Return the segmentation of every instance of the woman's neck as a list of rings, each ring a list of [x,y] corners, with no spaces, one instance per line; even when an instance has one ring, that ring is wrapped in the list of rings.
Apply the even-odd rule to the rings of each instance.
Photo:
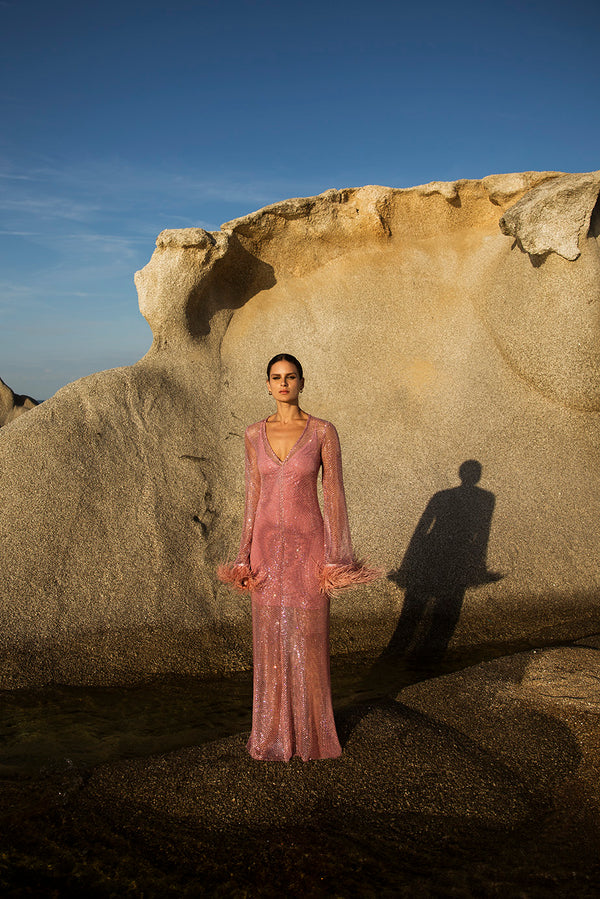
[[[298,404],[290,404],[277,401],[277,411],[273,420],[285,425],[298,420],[305,420],[307,416],[300,408]]]

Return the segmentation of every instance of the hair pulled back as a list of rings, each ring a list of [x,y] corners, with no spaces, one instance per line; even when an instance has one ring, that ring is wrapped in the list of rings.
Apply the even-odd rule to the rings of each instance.
[[[286,361],[292,364],[296,367],[300,380],[303,376],[303,370],[300,363],[293,355],[286,353],[281,353],[274,356],[269,362],[267,366],[267,381],[270,377],[270,372],[273,365],[278,362],[282,361]]]

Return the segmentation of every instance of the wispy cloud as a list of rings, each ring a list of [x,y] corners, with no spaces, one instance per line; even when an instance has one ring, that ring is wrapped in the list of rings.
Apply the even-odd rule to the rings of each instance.
[[[25,237],[29,237],[38,236],[43,232],[35,231],[29,231],[7,230],[0,230],[0,235],[12,236]]]
[[[4,172],[0,172],[0,178],[8,180],[22,180],[29,181],[36,180],[32,176],[20,174]]]
[[[26,213],[49,215],[86,220],[99,216],[123,215],[125,209],[136,219],[136,212],[145,211],[177,218],[182,221],[199,218],[206,224],[216,225],[203,212],[203,208],[224,204],[239,206],[239,214],[250,212],[256,208],[297,193],[300,183],[281,178],[259,179],[246,172],[215,173],[209,178],[199,178],[195,172],[184,172],[165,166],[161,168],[135,166],[118,159],[50,165],[47,160],[17,173],[7,171],[0,160],[0,178],[35,183],[35,189],[29,192],[9,193],[1,203],[7,208],[21,209]]]
[[[120,159],[53,160],[43,156],[16,154],[10,159],[5,150],[0,162],[0,307],[2,318],[0,333],[0,376],[14,372],[15,389],[47,397],[63,382],[106,366],[132,363],[147,350],[150,340],[149,328],[139,313],[132,274],[147,262],[153,250],[156,236],[163,228],[194,227],[217,231],[221,223],[298,192],[298,182],[293,186],[282,179],[261,180],[242,172],[216,173],[206,177],[168,165],[149,167],[134,166]],[[37,385],[27,376],[25,388],[21,377],[29,364],[36,373]],[[73,346],[79,347],[76,361],[69,363]]]
[[[64,220],[89,221],[93,215],[101,210],[101,206],[81,203],[64,196],[28,196],[4,193],[4,195],[0,194],[0,211],[19,217],[24,216],[44,221],[54,221],[60,219]]]

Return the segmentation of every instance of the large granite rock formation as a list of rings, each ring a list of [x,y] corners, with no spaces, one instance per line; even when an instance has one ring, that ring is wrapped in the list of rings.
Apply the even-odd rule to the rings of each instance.
[[[28,411],[38,405],[37,401],[28,396],[24,395],[15,394],[11,388],[0,378],[0,427],[14,420],[24,412]]]
[[[141,310],[154,331],[154,346],[135,366],[100,373],[62,388],[53,398],[1,431],[0,442],[0,630],[4,661],[0,683],[5,686],[49,681],[117,682],[167,672],[209,674],[250,664],[250,606],[215,582],[214,564],[235,552],[243,509],[243,427],[270,412],[264,381],[265,362],[282,349],[299,356],[306,369],[305,408],[336,423],[343,443],[348,501],[357,548],[390,571],[389,579],[333,600],[332,645],[335,652],[364,649],[430,656],[458,648],[578,637],[599,629],[600,572],[596,563],[600,498],[598,465],[600,391],[598,199],[600,174],[570,175],[548,172],[505,175],[398,190],[376,187],[327,192],[319,197],[286,201],[224,225],[218,234],[192,229],[162,232],[150,262],[136,277]]]

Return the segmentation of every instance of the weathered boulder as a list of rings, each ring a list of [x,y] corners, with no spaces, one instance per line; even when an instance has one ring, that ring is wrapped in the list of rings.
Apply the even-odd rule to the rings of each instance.
[[[266,360],[281,349],[296,354],[306,367],[305,408],[336,423],[342,440],[349,507],[356,547],[390,572],[388,579],[333,601],[332,644],[335,653],[358,649],[443,654],[449,648],[573,637],[599,629],[600,571],[595,563],[600,502],[598,465],[600,394],[598,196],[600,176],[545,173],[507,175],[399,190],[379,187],[329,191],[318,197],[285,201],[225,225],[218,234],[196,229],[162,232],[150,262],[136,277],[141,309],[155,333],[153,347],[138,364],[78,380],[0,433],[0,610],[3,686],[45,682],[120,682],[167,672],[210,674],[250,664],[250,606],[215,582],[215,563],[235,553],[243,510],[243,427],[270,412],[264,381]]]
[[[28,411],[38,405],[37,401],[28,396],[24,395],[15,394],[9,386],[0,378],[0,427],[12,421],[24,412]]]
[[[520,247],[532,257],[544,257],[553,252],[568,260],[576,260],[581,254],[581,240],[587,236],[600,185],[600,177],[597,171],[583,175],[563,175],[559,181],[543,182],[535,187],[500,219],[499,225],[502,233],[515,237]]]

